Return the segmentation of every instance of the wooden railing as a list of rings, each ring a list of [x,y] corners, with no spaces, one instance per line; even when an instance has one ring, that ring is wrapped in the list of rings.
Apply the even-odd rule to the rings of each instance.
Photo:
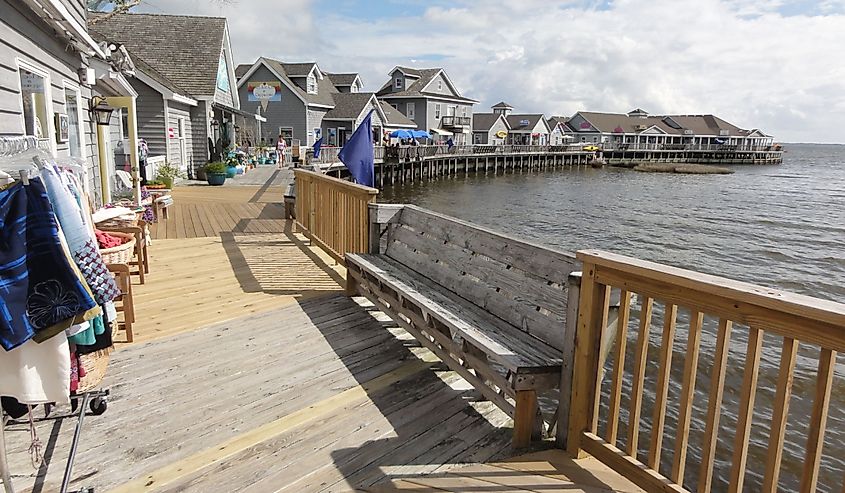
[[[295,173],[296,200],[295,204],[297,228],[340,263],[344,263],[345,252],[364,253],[369,252],[369,214],[368,205],[375,202],[379,190],[309,171],[297,169]]]
[[[598,251],[581,251],[577,256],[583,265],[569,415],[568,450],[575,455],[588,452],[648,491],[684,491],[685,477],[698,493],[711,492],[721,416],[726,410],[737,417],[728,439],[731,448],[721,447],[719,464],[731,463],[716,470],[720,491],[727,482],[727,491],[777,491],[790,401],[806,409],[794,429],[790,448],[804,445],[803,462],[791,463],[788,491],[816,491],[837,352],[845,350],[845,305]],[[775,379],[774,363],[764,373],[775,382],[774,397],[758,401],[758,426],[753,429],[758,442],[766,442],[765,425],[759,426],[760,406],[769,423],[768,446],[763,455],[747,462],[764,335],[781,343],[780,366]],[[791,398],[799,342],[811,348],[807,355],[817,359],[817,368],[801,372],[816,380],[809,393]],[[700,346],[712,361],[707,400],[694,398]],[[621,302],[615,341],[601,337],[611,292],[618,290]],[[704,416],[703,434],[693,433],[700,441],[700,460],[687,461],[692,416]],[[683,367],[682,374],[671,374],[676,329],[689,334],[675,367]],[[745,352],[743,374],[727,364],[731,346]],[[732,384],[740,381],[737,401],[734,393],[725,393],[726,373],[737,377],[728,381]],[[755,469],[755,485],[745,485],[747,465]],[[652,324],[652,314],[663,317],[662,332]],[[599,434],[600,410],[604,412],[604,434]],[[837,477],[827,488],[841,488],[841,477]],[[649,349],[659,330],[660,347]],[[667,435],[675,450],[665,450],[664,439]],[[644,400],[653,405],[650,417],[643,407]],[[715,346],[701,344],[701,340],[712,340],[715,331]],[[610,378],[601,392],[604,371]],[[648,443],[641,443],[640,435],[648,433]],[[625,368],[626,353],[634,368]],[[633,348],[626,347],[631,330]],[[732,403],[729,409],[723,401],[723,394]],[[608,354],[609,363],[603,362],[601,354]],[[685,471],[690,462],[697,470]],[[804,434],[796,443],[794,433]],[[639,307],[631,300],[638,297]]]

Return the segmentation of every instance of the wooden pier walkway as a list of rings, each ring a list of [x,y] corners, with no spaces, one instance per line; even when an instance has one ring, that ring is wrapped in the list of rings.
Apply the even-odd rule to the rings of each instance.
[[[97,492],[320,491],[506,491],[639,492],[637,488],[593,459],[571,461],[559,449],[512,459],[510,419],[439,362],[436,357],[362,299],[349,299],[340,292],[341,268],[297,234],[277,215],[276,186],[263,187],[192,187],[175,189],[176,208],[167,223],[156,225],[151,250],[152,269],[146,284],[136,286],[137,336],[133,344],[118,344],[103,386],[112,389],[107,413],[87,417],[73,474],[72,491],[94,486]],[[30,466],[28,424],[12,424],[6,433],[16,492],[57,492],[76,420],[50,420],[36,426],[47,460],[38,471]],[[203,218],[221,218],[226,214],[209,228]]]

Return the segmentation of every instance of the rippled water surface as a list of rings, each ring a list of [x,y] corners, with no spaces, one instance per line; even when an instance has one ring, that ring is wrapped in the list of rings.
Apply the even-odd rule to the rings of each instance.
[[[479,174],[390,187],[379,197],[382,201],[412,203],[566,250],[598,248],[700,271],[842,302],[845,298],[845,145],[789,145],[782,166],[736,166],[732,175],[685,175],[640,173],[618,168],[578,168],[541,172],[526,172],[495,176]],[[797,489],[815,383],[817,348],[801,346],[790,410],[781,486],[787,491]],[[767,451],[768,430],[782,338],[766,335],[749,457],[748,492],[758,489]],[[831,405],[819,491],[841,491],[845,467],[845,367],[840,356]],[[717,481],[714,491],[722,488],[728,476],[747,331],[736,330],[730,355],[717,460]],[[694,486],[704,414],[715,335],[711,329],[702,336],[702,353],[696,390],[696,407],[690,432],[691,452],[685,485]],[[681,317],[676,341],[670,404],[679,392],[679,373],[687,343]],[[663,465],[671,465],[676,415],[668,417]],[[658,333],[651,338],[654,359],[660,342]],[[647,385],[653,382],[656,363],[647,370]],[[648,429],[641,443],[648,443]],[[647,396],[646,408],[654,398]]]

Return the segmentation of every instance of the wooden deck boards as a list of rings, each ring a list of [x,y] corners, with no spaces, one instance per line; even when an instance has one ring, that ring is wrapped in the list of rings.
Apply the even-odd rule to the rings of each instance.
[[[500,491],[545,491],[534,487],[567,485],[567,491],[611,491],[619,477],[588,463],[584,474],[564,458],[480,466],[451,475],[456,466],[505,459],[510,453],[510,419],[490,403],[478,400],[478,393],[364,299],[351,300],[340,293],[341,268],[291,230],[268,201],[272,187],[255,187],[188,187],[174,192],[183,207],[166,222],[156,226],[156,239],[150,248],[152,270],[145,285],[134,285],[137,318],[135,344],[117,344],[103,386],[111,389],[108,412],[101,416],[87,416],[70,489],[94,486],[97,492],[320,491]],[[57,492],[76,419],[39,421],[37,428],[48,462],[37,476],[29,462],[29,431],[26,423],[10,425],[6,434],[16,492]]]

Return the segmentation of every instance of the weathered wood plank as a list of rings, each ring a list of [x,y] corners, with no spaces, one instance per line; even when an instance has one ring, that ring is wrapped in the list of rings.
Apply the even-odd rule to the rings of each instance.
[[[419,230],[423,230],[443,239],[477,253],[490,257],[541,277],[551,282],[564,284],[569,274],[577,268],[577,264],[571,254],[556,251],[548,247],[537,245],[460,220],[407,204],[402,214],[402,222]]]
[[[402,293],[405,297],[413,299],[432,313],[437,315],[438,319],[485,351],[491,358],[511,370],[547,370],[552,367],[559,371],[560,357],[556,350],[537,339],[483,312],[473,305],[445,292],[401,265],[380,256],[364,255],[348,255],[347,261],[368,274],[377,277],[381,282]]]
[[[687,493],[685,489],[675,484],[648,467],[637,459],[623,452],[614,446],[607,443],[599,437],[591,433],[585,433],[582,442],[586,451],[628,479],[650,492]]]

